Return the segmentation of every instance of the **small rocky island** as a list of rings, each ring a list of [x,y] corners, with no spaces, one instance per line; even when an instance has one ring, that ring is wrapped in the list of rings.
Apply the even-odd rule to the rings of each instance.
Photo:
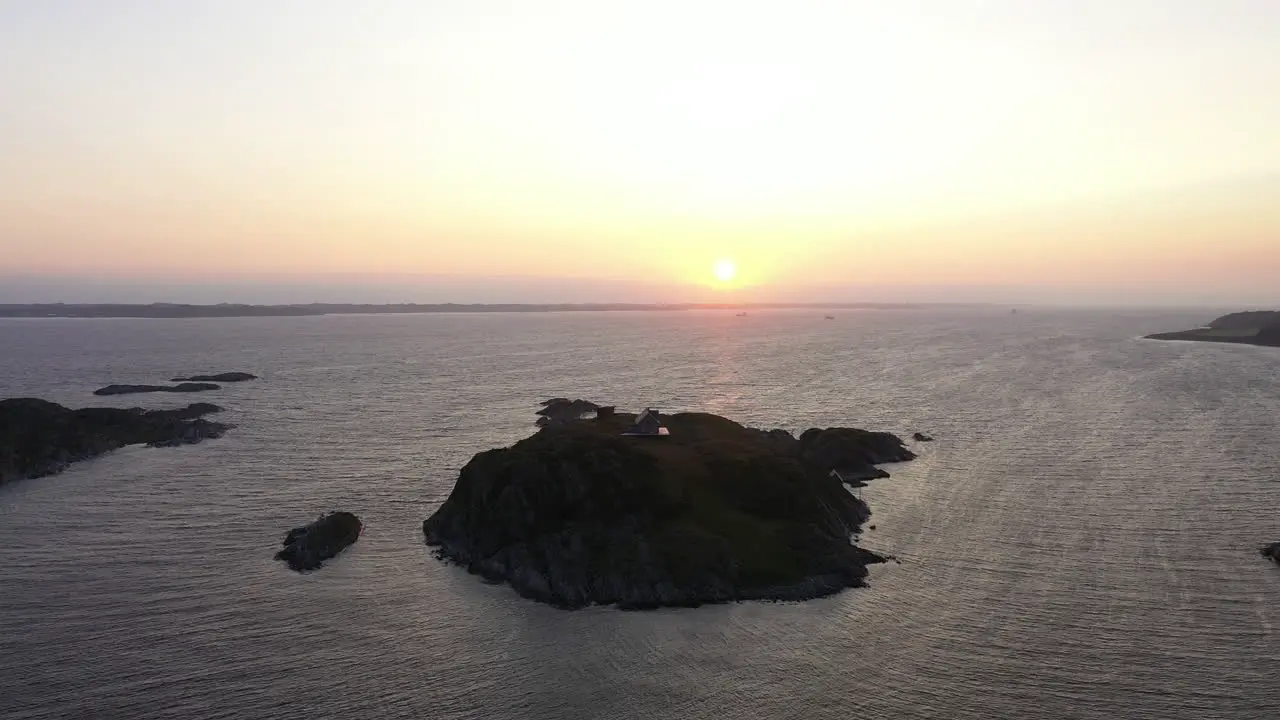
[[[114,384],[95,390],[93,395],[104,396],[161,392],[178,393],[186,393],[210,391],[221,389],[219,385],[205,382],[184,382],[177,385],[168,386],[154,385],[140,385]]]
[[[286,535],[283,542],[284,548],[275,555],[276,559],[285,561],[294,571],[303,572],[319,569],[325,560],[330,559],[358,540],[363,525],[358,517],[352,513],[339,511],[323,515],[312,523],[292,529]]]
[[[224,373],[193,375],[189,377],[182,377],[172,378],[170,382],[209,382],[216,383],[220,382],[227,383],[241,382],[258,379],[258,376],[244,372],[224,372]]]
[[[711,414],[617,413],[610,409],[579,420],[549,423],[511,447],[480,452],[464,467],[449,498],[422,526],[428,545],[437,546],[440,555],[487,579],[508,583],[523,596],[565,608],[602,604],[634,609],[755,599],[800,600],[823,596],[863,584],[868,565],[885,559],[850,542],[871,511],[844,486],[887,475],[876,464],[910,460],[915,457],[896,435],[846,428],[810,429],[797,438],[784,430],[760,431]]]
[[[1189,330],[1148,335],[1146,339],[1165,340],[1176,340],[1244,344],[1280,347],[1280,311],[1248,311],[1229,314],[1215,319],[1203,327]]]
[[[177,410],[153,410],[109,408],[86,408],[73,410],[51,402],[34,398],[0,399],[0,483],[55,474],[75,462],[85,460],[128,445],[143,444],[160,447],[197,443],[205,439],[221,437],[230,425],[205,420],[202,416],[220,411],[220,407],[207,403],[196,403]]]

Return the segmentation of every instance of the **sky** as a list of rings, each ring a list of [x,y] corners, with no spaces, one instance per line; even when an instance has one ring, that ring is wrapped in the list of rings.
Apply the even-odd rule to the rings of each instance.
[[[258,0],[248,1],[0,0],[0,301],[477,302],[867,300],[1280,305],[1280,2],[1273,0],[949,0],[726,1]],[[717,278],[716,266],[733,265],[733,278]]]

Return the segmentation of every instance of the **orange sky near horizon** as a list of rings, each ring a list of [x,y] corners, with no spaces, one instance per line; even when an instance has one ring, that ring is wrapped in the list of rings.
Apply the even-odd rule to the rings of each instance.
[[[733,3],[443,2],[227,2],[195,8],[164,3],[52,0],[0,7],[0,159],[0,273],[249,277],[345,273],[605,278],[764,294],[817,285],[1048,285],[1069,289],[1143,282],[1172,292],[1189,281],[1261,292],[1280,275],[1280,97],[1279,4],[1242,0],[1210,4],[1191,0],[965,1]],[[717,281],[712,267],[726,257],[737,265],[734,282]]]

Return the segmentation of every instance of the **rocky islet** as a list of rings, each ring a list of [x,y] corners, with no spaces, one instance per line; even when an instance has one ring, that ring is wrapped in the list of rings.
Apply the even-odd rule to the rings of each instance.
[[[320,568],[324,561],[332,558],[358,540],[363,526],[358,517],[350,512],[337,511],[323,515],[313,522],[288,531],[283,541],[283,548],[274,557],[287,563],[292,570],[306,572]]]
[[[243,382],[258,379],[258,376],[245,372],[236,371],[211,374],[200,374],[187,377],[180,377],[172,378],[170,382],[199,382],[228,383]]]
[[[56,474],[75,462],[86,460],[128,445],[143,444],[159,447],[198,443],[202,440],[221,437],[232,425],[206,420],[203,416],[221,411],[220,407],[207,403],[198,403],[176,410],[144,410],[140,408],[92,408],[70,409],[58,404],[35,398],[0,399],[0,484],[13,481]]]
[[[186,382],[176,385],[152,385],[112,384],[96,390],[92,394],[100,396],[107,396],[164,392],[169,393],[187,393],[211,391],[222,389],[218,384],[200,382]]]
[[[425,538],[444,557],[487,579],[508,583],[523,596],[561,607],[576,608],[596,604],[643,608],[755,599],[800,600],[823,596],[863,584],[869,566],[885,559],[850,542],[870,513],[868,506],[845,488],[887,474],[875,465],[915,458],[896,435],[848,428],[810,429],[798,438],[783,430],[755,430],[714,414],[688,413],[660,416],[669,436],[622,437],[637,416],[620,413],[550,424],[511,447],[480,452],[462,470],[449,499],[422,524]],[[548,405],[573,403],[562,398]]]

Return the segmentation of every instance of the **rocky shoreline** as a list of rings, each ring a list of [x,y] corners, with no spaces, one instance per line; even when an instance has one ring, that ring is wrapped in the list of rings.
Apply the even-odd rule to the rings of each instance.
[[[205,415],[221,411],[220,407],[207,403],[196,403],[177,410],[155,410],[108,408],[70,409],[58,404],[34,398],[0,399],[0,485],[17,480],[42,477],[60,472],[73,463],[90,459],[127,445],[140,444],[163,447],[197,443],[207,439],[220,437],[233,426],[204,419]]]
[[[425,537],[441,557],[491,581],[507,583],[523,596],[566,609],[599,604],[635,609],[748,600],[806,600],[864,584],[868,566],[886,560],[850,542],[871,511],[845,487],[888,475],[875,465],[915,458],[896,435],[846,428],[810,429],[797,438],[783,430],[757,430],[714,415],[693,412],[660,417],[669,434],[627,438],[621,434],[636,422],[636,414],[610,413],[576,421],[549,424],[512,447],[480,452],[464,467],[448,500],[422,524]]]

